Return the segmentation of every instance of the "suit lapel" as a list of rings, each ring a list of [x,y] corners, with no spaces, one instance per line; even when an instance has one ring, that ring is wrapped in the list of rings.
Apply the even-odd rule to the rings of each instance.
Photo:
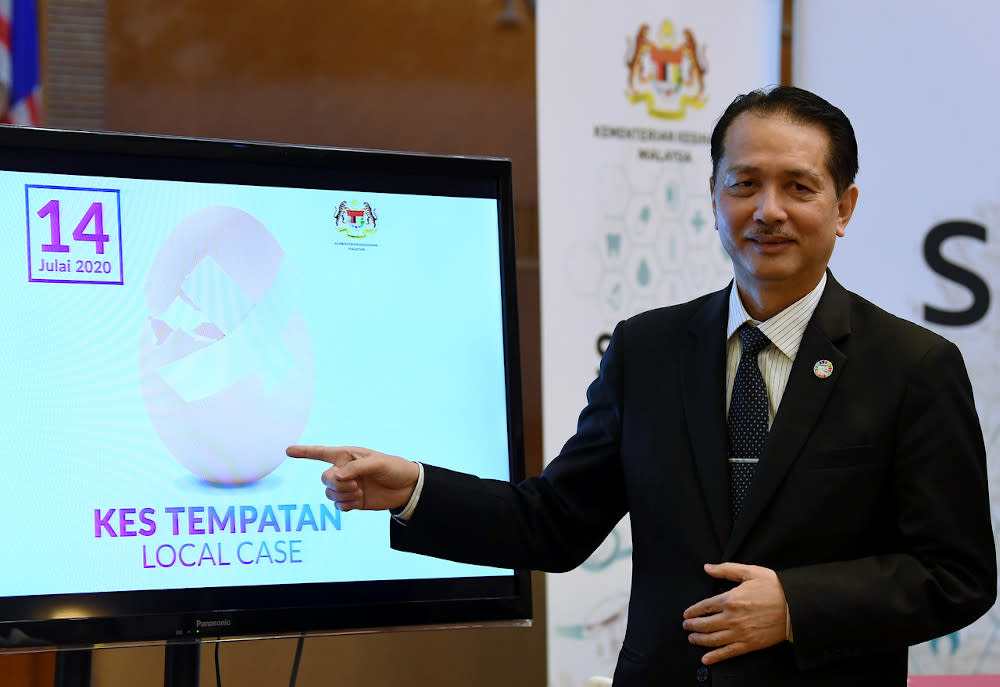
[[[828,281],[822,297],[806,329],[766,443],[742,516],[736,524],[725,548],[723,560],[731,560],[752,529],[755,521],[763,511],[801,451],[808,437],[823,411],[848,361],[837,344],[850,333],[849,309],[850,303],[847,291],[828,274]],[[832,372],[827,378],[819,377],[814,371],[815,363],[826,360],[832,364]]]
[[[731,526],[729,508],[727,455],[728,440],[725,422],[725,331],[728,309],[728,288],[711,295],[691,322],[681,361],[683,407],[691,441],[697,473],[720,549],[729,538]]]

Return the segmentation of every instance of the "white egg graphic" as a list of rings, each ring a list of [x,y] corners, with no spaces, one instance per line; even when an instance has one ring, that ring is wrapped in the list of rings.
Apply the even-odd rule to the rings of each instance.
[[[315,387],[312,348],[303,316],[296,308],[296,276],[284,251],[265,226],[248,213],[233,207],[218,206],[201,209],[185,217],[171,232],[154,259],[144,287],[150,314],[141,336],[140,362],[143,396],[152,425],[171,454],[192,473],[214,484],[237,485],[257,481],[277,468],[285,458],[284,448],[298,439],[307,422]]]

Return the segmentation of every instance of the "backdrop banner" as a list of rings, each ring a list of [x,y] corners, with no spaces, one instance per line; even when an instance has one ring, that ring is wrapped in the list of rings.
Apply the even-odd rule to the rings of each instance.
[[[816,92],[842,108],[854,123],[860,147],[859,204],[845,236],[837,243],[831,267],[840,282],[891,312],[935,330],[960,345],[969,369],[986,441],[996,532],[1000,454],[1000,316],[990,303],[1000,272],[1000,246],[995,238],[1000,227],[1000,133],[996,125],[997,100],[993,84],[1000,71],[994,28],[1000,23],[1000,5],[993,0],[966,1],[922,0],[918,3],[841,0],[836,3],[796,3],[793,74],[796,84]],[[995,608],[973,626],[910,650],[911,687],[1000,685],[1000,610]]]
[[[714,228],[709,190],[711,129],[721,112],[737,94],[779,82],[780,0],[755,0],[737,5],[721,0],[635,0],[626,4],[607,1],[545,0],[537,8],[537,66],[544,444],[546,457],[554,457],[572,432],[613,327],[619,320],[646,309],[676,303],[724,286],[733,275]],[[624,635],[631,570],[631,536],[626,518],[587,562],[571,573],[550,576],[547,581],[549,682],[553,687],[583,686],[590,675],[611,675]]]

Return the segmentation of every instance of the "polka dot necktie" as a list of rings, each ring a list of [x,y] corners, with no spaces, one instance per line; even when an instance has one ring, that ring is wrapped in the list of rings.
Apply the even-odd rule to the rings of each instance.
[[[743,350],[736,373],[730,403],[728,420],[729,430],[729,455],[731,512],[734,522],[739,518],[757,467],[768,432],[769,410],[767,390],[757,362],[758,354],[771,342],[759,329],[749,324],[743,324],[738,331],[743,345]]]

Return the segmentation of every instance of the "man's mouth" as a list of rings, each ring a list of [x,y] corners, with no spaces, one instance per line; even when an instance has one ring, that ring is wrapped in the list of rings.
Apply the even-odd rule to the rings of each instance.
[[[762,244],[775,244],[791,242],[791,238],[783,235],[771,234],[765,235],[752,235],[748,237],[748,240]]]
[[[787,236],[774,234],[767,235],[755,235],[747,237],[749,241],[753,243],[757,251],[767,253],[777,252],[782,251],[789,246],[793,244],[793,240]]]

